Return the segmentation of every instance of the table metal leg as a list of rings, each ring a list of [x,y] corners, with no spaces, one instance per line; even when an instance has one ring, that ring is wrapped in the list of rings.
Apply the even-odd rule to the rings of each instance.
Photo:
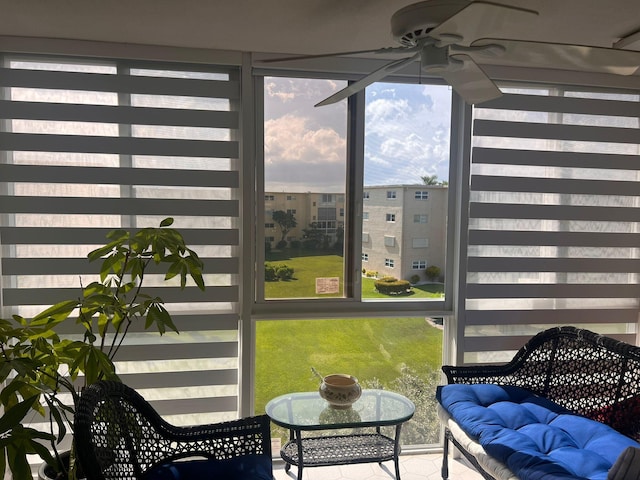
[[[401,428],[402,424],[398,424],[396,427],[394,446],[394,461],[396,477],[396,480],[400,480],[399,456],[400,454],[400,438]]]
[[[295,433],[296,440],[298,451],[298,465],[297,480],[302,480],[302,473],[304,464],[303,463],[303,454],[302,435],[300,430],[296,430]]]

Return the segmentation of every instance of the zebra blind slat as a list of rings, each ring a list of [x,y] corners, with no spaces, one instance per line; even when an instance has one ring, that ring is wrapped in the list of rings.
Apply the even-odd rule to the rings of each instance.
[[[539,123],[515,122],[505,122],[485,120],[477,120],[474,124],[474,135],[485,136],[560,140],[594,142],[635,143],[640,142],[640,135],[637,130],[630,128],[604,127],[596,126],[545,124]]]
[[[52,89],[137,94],[183,96],[210,98],[215,97],[220,98],[239,99],[239,83],[231,81],[191,78],[187,79],[183,78],[157,77],[141,75],[124,75],[93,73],[0,68],[0,85],[4,87],[17,87],[39,89]]]
[[[101,244],[105,242],[107,234],[114,229],[85,228],[33,227],[0,227],[0,240],[7,245],[30,244],[65,244],[69,245],[76,244],[82,245],[91,244]],[[192,245],[237,245],[239,240],[239,233],[237,229],[192,229],[180,230],[186,242]]]
[[[167,198],[94,198],[72,197],[39,197],[15,196],[10,198],[0,197],[0,213],[18,213],[55,214],[61,212],[72,214],[109,214],[175,216],[201,215],[210,216],[238,216],[239,204],[237,200],[195,200],[183,201]]]
[[[614,154],[598,154],[586,152],[546,151],[524,150],[518,150],[518,154],[514,156],[513,151],[509,149],[477,147],[474,150],[474,164],[492,164],[496,165],[565,167],[570,168],[602,168],[604,164],[608,170],[640,170],[636,155]]]
[[[592,330],[635,343],[640,297],[640,173],[640,92],[594,92],[536,86],[512,89],[500,98],[475,107],[469,184],[470,188],[468,241],[463,288],[465,295],[463,346],[459,361],[470,363],[504,362],[534,334],[553,325],[587,325]]]
[[[4,258],[2,261],[2,271],[4,275],[44,275],[51,272],[55,272],[59,275],[95,274],[98,267],[99,269],[99,262],[90,262],[86,259],[80,258]],[[235,274],[239,273],[239,262],[237,258],[208,258],[200,256],[204,264],[204,271],[208,273],[222,273]],[[165,274],[156,264],[152,263],[145,271],[149,274]]]
[[[6,181],[21,182],[62,183],[133,185],[211,187],[238,187],[238,171],[190,170],[136,168],[73,167],[20,165],[10,164],[0,164],[0,177]]]
[[[131,155],[204,157],[223,158],[238,158],[238,143],[234,141],[206,140],[194,139],[124,137],[64,135],[22,133],[12,133],[0,132],[0,144],[4,150],[23,151],[35,151]]]
[[[486,311],[476,310],[467,312],[465,318],[467,325],[486,325],[490,326],[497,325],[511,325],[516,321],[523,324],[564,325],[615,323],[622,324],[636,322],[638,313],[636,309],[565,309],[559,310],[547,309],[525,310],[500,310]]]
[[[504,245],[519,246],[528,245],[564,247],[568,246],[585,247],[625,247],[632,248],[640,245],[640,233],[623,233],[573,232],[534,231],[482,230],[469,230],[469,245]]]
[[[137,124],[219,128],[228,128],[237,129],[239,120],[238,112],[207,110],[197,110],[120,106],[102,105],[62,104],[39,102],[12,102],[0,99],[0,118],[9,119],[91,122],[112,123],[127,125]]]
[[[621,272],[633,272],[640,271],[640,259],[630,259],[622,258],[614,259],[592,258],[556,258],[534,257],[530,258],[522,257],[468,257],[468,271],[473,272],[479,271],[486,272]]]
[[[529,178],[523,177],[489,176],[475,175],[471,187],[474,190],[512,192],[525,192],[571,194],[638,196],[638,186],[636,182],[630,181],[609,181],[605,182],[598,180],[552,179],[533,177]]]

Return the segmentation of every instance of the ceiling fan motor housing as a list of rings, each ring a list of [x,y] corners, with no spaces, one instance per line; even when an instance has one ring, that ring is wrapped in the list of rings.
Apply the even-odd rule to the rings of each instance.
[[[418,3],[409,5],[397,11],[391,18],[391,30],[393,38],[401,44],[409,46],[415,46],[420,39],[427,37],[429,32],[434,28],[455,14],[470,3],[468,0],[428,0]]]

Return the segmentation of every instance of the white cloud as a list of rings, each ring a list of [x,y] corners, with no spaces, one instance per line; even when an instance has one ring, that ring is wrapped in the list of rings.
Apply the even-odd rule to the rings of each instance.
[[[279,190],[278,185],[287,185],[291,191],[321,191],[325,189],[344,191],[346,164],[346,139],[333,129],[328,127],[311,128],[309,119],[292,115],[285,115],[279,118],[265,121],[265,180],[267,190]]]

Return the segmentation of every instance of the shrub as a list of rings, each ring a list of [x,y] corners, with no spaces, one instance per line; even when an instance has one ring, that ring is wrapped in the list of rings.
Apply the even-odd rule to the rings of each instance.
[[[366,277],[373,278],[377,277],[379,272],[371,270],[367,270],[365,273]]]
[[[267,253],[271,252],[271,243],[267,241],[266,243],[265,241],[265,253]]]
[[[410,292],[410,285],[409,281],[403,280],[398,280],[393,277],[385,277],[381,279],[374,282],[375,287],[378,292],[382,294],[395,295]]]
[[[283,264],[276,266],[275,272],[278,279],[283,280],[289,280],[293,278],[294,269],[284,264]]]
[[[441,269],[438,266],[432,265],[428,267],[427,267],[425,271],[427,278],[433,281],[439,277],[441,273]]]
[[[276,244],[276,248],[281,250],[287,247],[287,241],[285,240],[281,240]]]
[[[410,283],[415,284],[417,284],[420,280],[420,276],[417,274],[415,274],[411,276],[409,280],[410,280]]]
[[[295,249],[300,249],[302,245],[302,242],[298,240],[292,240],[290,243],[290,248]]]
[[[265,264],[265,281],[277,281],[278,279],[275,268],[272,264],[266,263]]]
[[[362,274],[366,275],[366,269],[364,268],[362,268]]]

